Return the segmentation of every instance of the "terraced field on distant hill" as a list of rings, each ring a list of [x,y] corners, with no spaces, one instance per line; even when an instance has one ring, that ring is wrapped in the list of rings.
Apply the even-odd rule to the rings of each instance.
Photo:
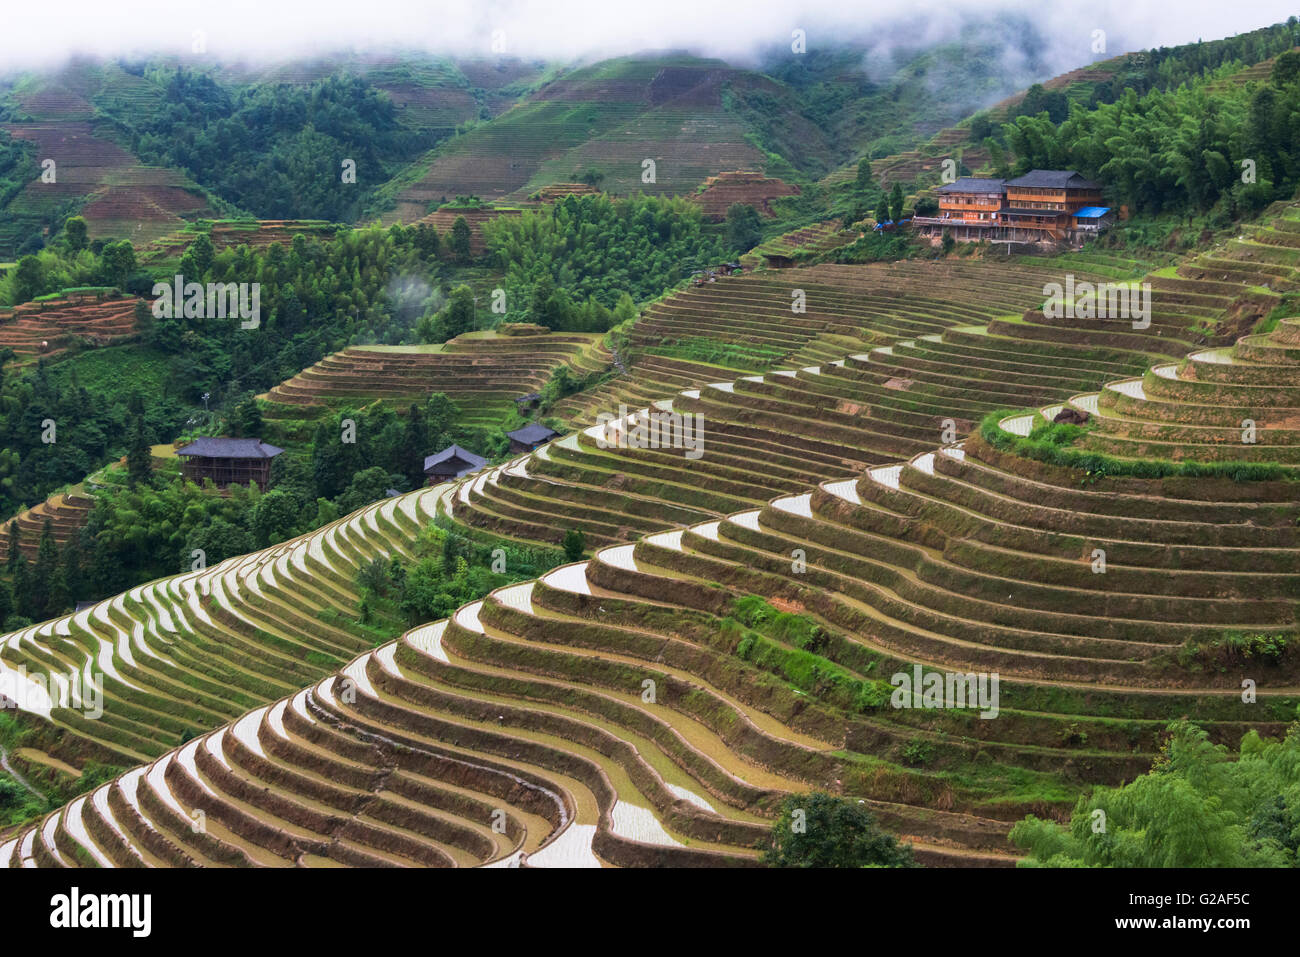
[[[916,148],[872,160],[872,175],[878,182],[890,184],[898,182],[931,186],[938,185],[943,159],[960,159],[962,164],[976,172],[984,168],[991,158],[983,143],[974,141],[968,121],[941,130]],[[1042,84],[1047,91],[1062,90],[1071,102],[1085,102],[1098,84],[1109,83],[1117,72],[1121,72],[1130,53],[1111,58],[1052,77]],[[1022,90],[982,110],[995,122],[1005,122],[1011,109],[1023,102],[1028,91]],[[857,164],[855,160],[831,172],[820,181],[824,186],[848,182],[856,176]]]
[[[176,170],[144,166],[136,156],[113,140],[106,129],[93,120],[80,99],[70,93],[56,97],[49,91],[33,95],[40,108],[35,121],[5,123],[4,127],[13,137],[35,143],[37,161],[54,160],[54,182],[33,181],[6,206],[5,227],[0,233],[0,253],[11,252],[34,230],[40,230],[47,218],[66,206],[75,206],[87,222],[90,238],[127,238],[137,245],[155,240],[182,226],[186,220],[214,214],[205,197],[195,184]]]
[[[761,169],[766,157],[746,139],[747,128],[722,106],[722,85],[745,74],[718,61],[681,58],[615,60],[575,71],[551,83],[492,122],[443,143],[420,163],[417,176],[395,193],[396,209],[384,215],[385,221],[413,222],[426,214],[431,204],[465,195],[520,202],[543,186],[573,181],[574,176],[594,169],[603,175],[602,188],[611,192],[689,193],[707,177],[726,170]],[[655,161],[655,178],[643,181],[643,160]]]
[[[852,241],[860,234],[853,231],[841,229],[838,221],[826,221],[790,231],[760,244],[740,257],[741,264],[749,269],[764,265],[778,268],[795,264],[799,256],[815,256],[829,252]]]
[[[402,407],[442,391],[461,407],[464,419],[471,423],[494,424],[513,408],[513,399],[540,389],[558,366],[567,365],[577,376],[598,371],[609,365],[610,354],[595,335],[578,333],[557,333],[534,336],[505,336],[492,333],[470,333],[438,346],[354,346],[329,356],[268,392],[266,416],[277,419],[311,419],[332,407],[383,401]]]
[[[210,223],[201,222],[193,224],[173,234],[160,238],[139,251],[139,257],[143,262],[152,263],[161,260],[180,257],[201,231],[206,232],[216,251],[246,245],[251,249],[260,251],[273,244],[291,246],[294,236],[301,235],[308,239],[328,237],[334,230],[334,226],[321,220],[217,220]]]
[[[444,242],[448,241],[457,219],[464,218],[470,230],[470,252],[475,257],[483,256],[485,249],[485,241],[483,233],[483,225],[501,216],[520,215],[522,208],[497,206],[469,207],[457,207],[453,205],[441,207],[419,220],[420,223],[427,223],[435,228]]]
[[[56,494],[0,524],[0,554],[8,556],[12,535],[17,534],[20,549],[28,559],[34,561],[47,517],[50,521],[52,534],[57,544],[61,546],[86,524],[94,504],[93,498],[80,492],[70,491]]]
[[[1276,304],[1241,248],[1216,255],[1235,276],[1154,275],[1151,326],[1097,319],[1049,320],[1038,307],[1045,281],[1134,273],[1120,256],[812,268],[694,286],[648,312],[632,331],[638,353],[627,374],[574,418],[630,400],[632,420],[587,427],[534,452],[449,485],[384,500],[309,536],[210,569],[163,580],[3,639],[0,668],[10,681],[19,664],[61,686],[95,670],[105,674],[105,715],[94,722],[28,692],[25,719],[48,729],[39,746],[77,761],[93,753],[140,766],[0,843],[0,865],[482,864],[753,864],[782,794],[818,787],[863,800],[929,864],[1011,864],[1008,826],[1026,813],[1062,814],[1088,784],[1129,779],[1149,767],[1167,720],[1187,714],[1226,742],[1252,727],[1276,734],[1300,700],[1294,658],[1250,664],[1260,698],[1242,703],[1239,665],[1221,663],[1232,633],[1295,636],[1298,486],[1277,476],[1244,483],[1088,474],[1037,460],[1016,438],[1113,381],[1078,449],[1084,455],[1117,440],[1174,444],[1178,462],[1218,449],[1220,419],[1250,409],[1271,450],[1296,445],[1294,322],[1222,352],[1234,327]],[[354,573],[370,556],[408,551],[418,525],[438,517],[468,530],[550,541],[563,528],[584,528],[595,556],[491,594],[377,649],[357,621]],[[998,670],[1001,713],[889,707],[889,675],[913,671]],[[611,445],[651,411],[705,413],[704,455]],[[751,350],[729,366],[653,354],[702,335]],[[1261,233],[1285,235],[1295,208],[1280,207]],[[861,349],[817,359],[834,335]],[[975,430],[992,412],[1017,409],[993,429]],[[804,289],[808,311],[790,314],[791,289]],[[1105,573],[1092,571],[1096,548],[1106,551]]]
[[[766,177],[760,173],[749,171],[729,171],[708,178],[701,184],[704,189],[692,195],[691,199],[699,204],[706,219],[719,222],[725,219],[728,209],[734,204],[751,205],[761,215],[774,215],[769,202],[787,195],[798,195],[798,188],[779,179]]]
[[[52,357],[64,351],[78,338],[99,345],[107,345],[124,340],[136,334],[134,311],[138,299],[133,296],[123,296],[110,289],[68,290],[62,295],[22,304],[10,310],[0,310],[0,348],[8,347],[24,361],[40,356]]]

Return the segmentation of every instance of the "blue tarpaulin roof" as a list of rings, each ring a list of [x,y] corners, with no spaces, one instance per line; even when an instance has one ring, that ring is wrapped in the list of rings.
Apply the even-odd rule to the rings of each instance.
[[[1100,218],[1110,211],[1110,207],[1084,207],[1076,211],[1074,215],[1078,218]]]

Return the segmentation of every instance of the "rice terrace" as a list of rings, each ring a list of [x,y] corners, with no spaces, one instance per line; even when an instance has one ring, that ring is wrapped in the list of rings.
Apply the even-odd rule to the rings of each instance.
[[[637,869],[660,900],[656,870],[732,869],[737,892],[842,905],[864,893],[903,917],[981,918],[1013,899],[1015,924],[1095,937],[1167,929],[1220,934],[1281,925],[1296,887],[1261,876],[1300,867],[1300,20],[1283,6],[1077,2],[1042,7],[1018,0],[696,7],[670,0],[637,23],[580,0],[468,7],[381,0],[363,14],[336,2],[202,10],[131,0],[115,11],[77,0],[56,21],[0,12],[0,857],[20,934],[74,929],[180,941],[201,892],[268,923],[351,891],[441,910],[518,891],[400,874],[410,868],[551,871],[555,881],[610,881],[575,869]],[[534,894],[541,921],[585,886]],[[794,888],[783,872],[858,870]],[[326,885],[265,874],[330,867]],[[711,884],[683,897],[703,918]]]

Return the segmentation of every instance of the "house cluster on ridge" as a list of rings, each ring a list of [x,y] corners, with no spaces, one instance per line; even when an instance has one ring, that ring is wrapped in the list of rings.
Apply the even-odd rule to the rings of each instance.
[[[941,237],[945,232],[957,241],[983,241],[1024,244],[1075,245],[1108,228],[1114,221],[1112,209],[1104,206],[1100,186],[1072,170],[1033,170],[1023,176],[1009,180],[965,176],[936,190],[939,206],[938,216],[913,216],[912,225],[921,236]]]

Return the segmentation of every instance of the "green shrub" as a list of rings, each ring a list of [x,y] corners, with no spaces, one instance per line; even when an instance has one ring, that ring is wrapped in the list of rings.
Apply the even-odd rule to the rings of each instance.
[[[1283,634],[1271,634],[1235,632],[1228,632],[1220,636],[1206,641],[1188,640],[1179,651],[1179,663],[1185,667],[1198,666],[1213,668],[1224,668],[1239,665],[1249,661],[1257,661],[1272,665],[1280,664],[1290,648],[1290,636]]]
[[[878,827],[873,816],[862,803],[818,792],[805,795],[791,795],[782,803],[779,816],[772,829],[770,846],[763,855],[763,862],[772,867],[815,868],[914,867],[912,849]]]

